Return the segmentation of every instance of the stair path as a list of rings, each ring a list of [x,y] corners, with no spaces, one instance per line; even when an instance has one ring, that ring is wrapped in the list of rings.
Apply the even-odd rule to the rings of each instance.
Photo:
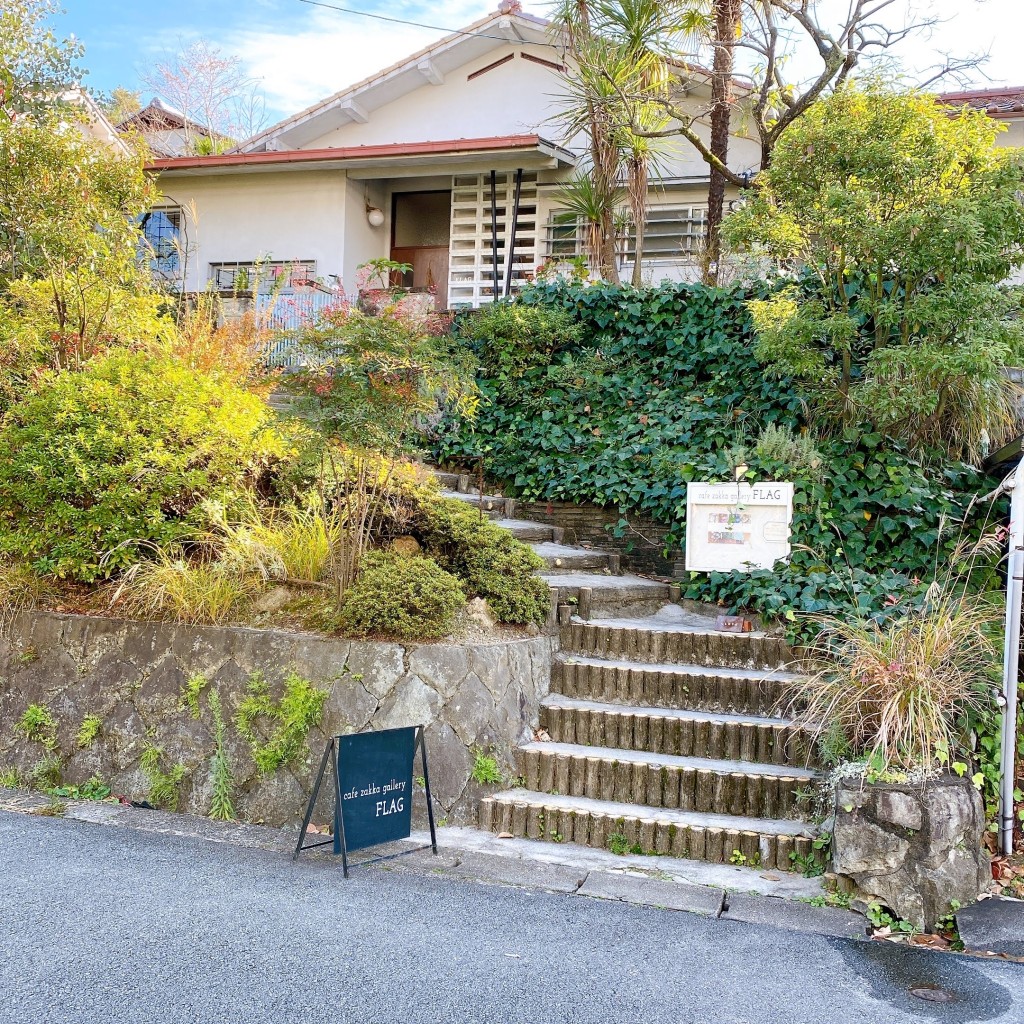
[[[486,831],[538,840],[786,870],[814,861],[816,828],[808,819],[808,794],[817,779],[812,738],[806,729],[785,715],[788,687],[799,678],[793,653],[781,639],[761,633],[734,634],[716,631],[714,619],[672,605],[670,585],[619,571],[619,554],[565,544],[559,528],[515,517],[515,501],[496,495],[471,493],[473,477],[439,473],[445,495],[479,507],[493,521],[533,548],[546,563],[538,575],[547,582],[559,611],[561,651],[553,663],[550,694],[542,701],[537,736],[516,752],[520,785],[481,800],[478,825]]]

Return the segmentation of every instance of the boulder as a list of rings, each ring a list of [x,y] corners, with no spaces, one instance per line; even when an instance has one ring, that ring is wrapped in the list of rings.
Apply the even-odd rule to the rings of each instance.
[[[962,906],[975,902],[990,877],[989,857],[982,847],[985,819],[981,797],[970,779],[947,775],[923,783],[909,784],[870,783],[860,780],[844,780],[837,788],[835,822],[833,834],[833,871],[852,879],[862,894],[871,896],[920,929],[934,930],[939,919],[949,913],[954,902]]]

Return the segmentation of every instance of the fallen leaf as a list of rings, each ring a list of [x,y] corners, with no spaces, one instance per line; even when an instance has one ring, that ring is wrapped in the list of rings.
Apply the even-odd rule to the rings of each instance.
[[[510,839],[514,838],[513,834],[508,832],[503,832],[498,834],[497,838],[502,839]]]
[[[781,876],[774,873],[768,872],[760,875],[761,878],[772,881],[781,881]]]

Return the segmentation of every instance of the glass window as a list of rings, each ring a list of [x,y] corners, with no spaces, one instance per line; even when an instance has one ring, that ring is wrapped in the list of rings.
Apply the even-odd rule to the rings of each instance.
[[[144,214],[141,220],[141,229],[149,250],[148,255],[149,264],[154,277],[161,281],[177,283],[180,279],[182,240],[183,212],[179,207],[158,208]]]

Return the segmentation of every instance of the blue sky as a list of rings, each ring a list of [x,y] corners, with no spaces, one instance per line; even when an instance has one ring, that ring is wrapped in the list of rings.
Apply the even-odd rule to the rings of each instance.
[[[193,39],[204,37],[227,53],[240,55],[249,73],[262,83],[271,121],[287,116],[437,39],[438,32],[376,21],[292,0],[244,0],[240,2],[200,0],[65,0],[66,11],[58,27],[65,33],[73,32],[86,46],[87,85],[98,91],[121,85],[139,89],[138,73],[152,60],[169,56]],[[917,39],[902,51],[906,65],[920,69],[942,61],[944,53],[991,50],[992,60],[985,70],[974,74],[976,84],[1024,85],[1024,65],[1019,56],[1024,30],[1024,0],[895,0],[893,10],[898,18],[906,8],[931,9],[949,21],[925,39]],[[441,4],[410,0],[327,0],[323,2],[451,28],[461,27],[497,8],[498,0],[445,0]],[[526,2],[525,10],[543,16],[547,4]],[[820,7],[846,6],[847,0],[819,0]]]

